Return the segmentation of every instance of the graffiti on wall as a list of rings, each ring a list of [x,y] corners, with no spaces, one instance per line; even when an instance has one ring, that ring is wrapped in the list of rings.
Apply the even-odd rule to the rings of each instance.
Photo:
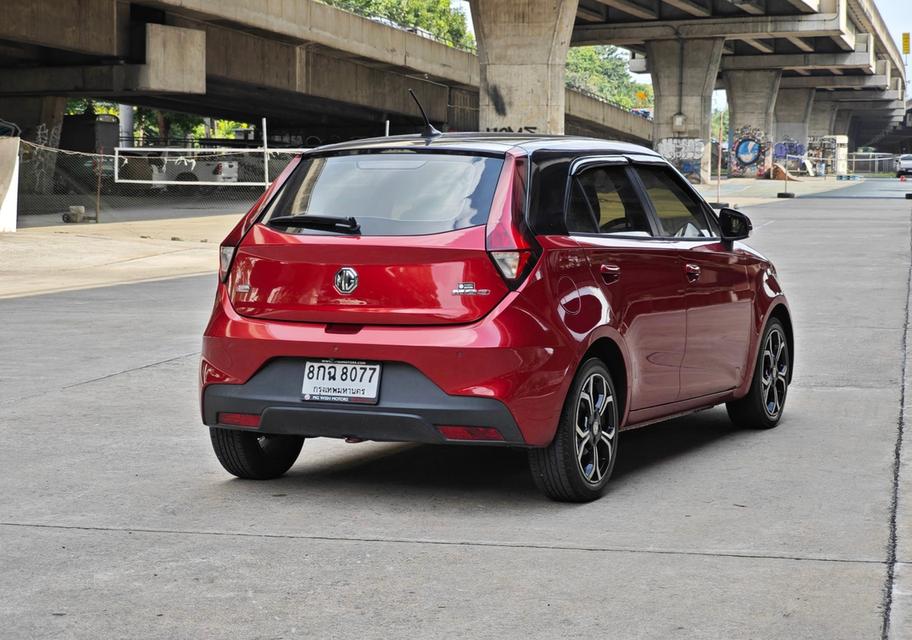
[[[658,153],[671,163],[692,182],[700,182],[701,178],[703,156],[706,144],[704,140],[697,138],[665,138],[660,140],[657,146]]]
[[[787,136],[783,139],[775,143],[773,150],[773,160],[776,162],[784,162],[791,156],[804,156],[807,151],[805,145],[797,141],[793,138]]]
[[[768,168],[769,152],[769,143],[766,135],[762,130],[746,125],[734,133],[731,157],[731,175],[737,177],[759,177],[765,174]]]

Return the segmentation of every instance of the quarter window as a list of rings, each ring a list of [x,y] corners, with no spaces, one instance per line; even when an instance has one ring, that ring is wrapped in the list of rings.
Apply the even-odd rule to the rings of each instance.
[[[659,222],[662,235],[668,237],[691,238],[714,237],[714,231],[699,201],[683,186],[670,169],[663,167],[639,166],[636,170],[653,205]]]
[[[623,166],[603,166],[589,169],[574,177],[571,182],[567,227],[570,232],[617,234],[651,236],[651,231],[644,208]]]

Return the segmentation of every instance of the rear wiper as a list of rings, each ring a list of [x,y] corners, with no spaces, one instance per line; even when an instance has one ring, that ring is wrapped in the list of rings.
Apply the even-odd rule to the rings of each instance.
[[[265,223],[270,226],[283,227],[316,228],[320,229],[337,230],[341,232],[352,234],[360,234],[360,226],[354,217],[342,217],[308,214],[304,215],[294,215],[278,216],[270,219]]]

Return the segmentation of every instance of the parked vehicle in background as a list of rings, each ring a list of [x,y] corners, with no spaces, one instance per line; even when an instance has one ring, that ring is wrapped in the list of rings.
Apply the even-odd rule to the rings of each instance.
[[[898,178],[906,175],[912,174],[912,154],[902,154],[896,160],[896,172]]]
[[[726,208],[717,215],[681,175],[655,152],[639,146],[584,138],[449,134],[382,138],[317,148],[290,165],[222,243],[216,303],[204,335],[200,375],[202,415],[218,458],[227,471],[241,478],[273,479],[292,467],[306,437],[526,447],[534,480],[547,495],[557,500],[586,501],[602,495],[616,462],[621,431],[724,403],[737,426],[766,429],[780,423],[793,370],[794,343],[789,310],[774,267],[742,242],[752,230],[747,216]]]
[[[153,184],[157,182],[219,183],[228,183],[237,182],[239,173],[237,160],[229,160],[222,158],[214,158],[210,153],[209,157],[204,151],[198,156],[183,153],[163,152],[157,156],[150,157],[149,162],[151,170]]]

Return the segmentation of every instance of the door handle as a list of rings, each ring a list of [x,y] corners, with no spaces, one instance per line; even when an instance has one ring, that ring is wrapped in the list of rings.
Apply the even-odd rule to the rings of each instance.
[[[696,282],[700,278],[701,272],[701,268],[698,264],[688,263],[685,266],[685,271],[688,281],[692,282]]]
[[[617,281],[619,279],[621,270],[619,266],[614,264],[602,264],[599,269],[603,280],[607,285]]]

